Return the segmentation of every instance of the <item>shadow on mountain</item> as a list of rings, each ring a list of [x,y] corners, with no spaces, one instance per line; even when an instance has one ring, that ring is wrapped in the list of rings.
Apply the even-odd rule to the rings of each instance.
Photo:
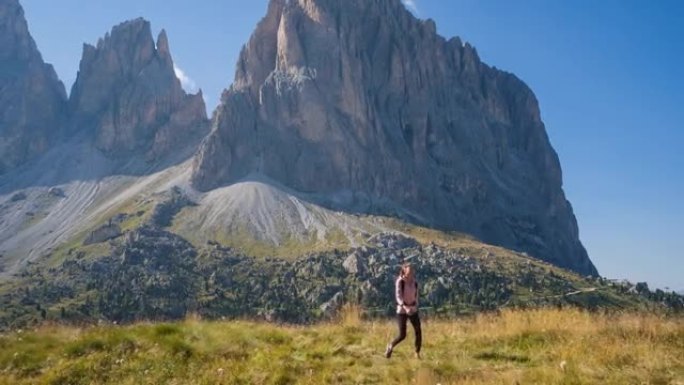
[[[0,176],[0,196],[14,193],[24,189],[35,188],[48,188],[68,184],[72,182],[96,182],[108,177],[120,176],[141,177],[154,174],[187,161],[192,157],[202,139],[198,136],[187,140],[187,145],[180,149],[163,157],[152,159],[147,158],[143,155],[132,152],[128,154],[119,154],[115,156],[107,155],[93,146],[88,139],[87,135],[81,134],[65,142],[58,144],[41,157],[25,164]]]

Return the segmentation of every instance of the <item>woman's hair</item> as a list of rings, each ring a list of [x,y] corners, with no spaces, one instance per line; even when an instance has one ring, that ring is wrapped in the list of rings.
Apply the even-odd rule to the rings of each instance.
[[[410,263],[405,263],[401,265],[399,272],[399,277],[401,277],[401,278],[405,277],[405,272],[407,269],[412,267]]]

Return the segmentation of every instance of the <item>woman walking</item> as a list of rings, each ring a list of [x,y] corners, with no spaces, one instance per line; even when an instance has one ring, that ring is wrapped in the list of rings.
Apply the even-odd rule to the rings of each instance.
[[[395,283],[395,294],[397,305],[397,319],[399,330],[399,334],[386,348],[385,355],[388,359],[391,357],[394,347],[406,338],[407,321],[410,321],[413,327],[415,335],[415,352],[416,358],[420,358],[420,354],[422,339],[421,325],[418,310],[418,285],[413,267],[409,264],[404,264],[401,268],[399,276]]]

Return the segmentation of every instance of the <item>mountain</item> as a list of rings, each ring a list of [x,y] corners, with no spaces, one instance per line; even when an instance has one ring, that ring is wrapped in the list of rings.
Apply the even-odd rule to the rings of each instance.
[[[154,43],[149,22],[138,18],[118,25],[94,46],[85,43],[77,80],[73,86],[69,103],[72,127],[76,131],[88,131],[92,133],[96,148],[111,156],[120,157],[143,153],[151,160],[160,158],[206,134],[207,124],[206,110],[201,92],[195,95],[186,94],[175,74],[166,33],[163,29]]]
[[[0,4],[0,175],[44,154],[60,137],[66,115],[67,96],[63,85],[59,80],[52,66],[44,62],[29,31],[23,10],[17,0],[2,0]]]
[[[102,224],[103,216],[120,209],[160,179],[167,181],[177,165],[187,161],[195,151],[200,140],[208,133],[209,125],[201,92],[195,95],[186,94],[175,74],[166,32],[162,30],[155,43],[148,20],[135,19],[116,26],[93,46],[85,43],[79,72],[69,99],[62,104],[63,117],[53,119],[47,127],[61,127],[60,135],[49,136],[50,141],[42,140],[41,155],[25,166],[13,169],[0,176],[0,278],[20,271],[26,264],[83,234],[88,234]],[[20,121],[25,122],[51,111],[49,103],[41,106],[32,105],[33,111]],[[33,138],[42,131],[24,125],[15,127],[19,138]],[[22,13],[17,11],[4,18],[25,27]],[[15,140],[2,125],[1,144]],[[28,73],[25,82],[41,85],[41,78]],[[32,94],[24,91],[16,100],[31,101]]]
[[[598,275],[579,239],[577,224],[571,206],[563,194],[560,162],[548,139],[534,93],[517,77],[483,64],[474,48],[457,38],[446,40],[437,34],[434,22],[417,20],[398,0],[299,0],[295,1],[271,0],[266,15],[240,54],[234,83],[224,94],[215,115],[212,133],[204,140],[192,167],[192,186],[204,192],[260,174],[298,192],[318,195],[317,204],[350,213],[369,213],[399,216],[414,223],[472,234],[484,241],[517,250],[583,274]]]

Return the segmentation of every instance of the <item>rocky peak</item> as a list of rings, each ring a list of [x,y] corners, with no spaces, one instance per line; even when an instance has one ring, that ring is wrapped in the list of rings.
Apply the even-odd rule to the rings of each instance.
[[[22,7],[16,0],[1,0],[0,5],[0,174],[42,154],[59,138],[65,109],[66,97],[64,86],[58,79],[52,66],[44,62],[29,31]]]
[[[141,153],[151,159],[155,159],[201,137],[207,130],[206,110],[201,93],[189,95],[184,92],[175,74],[167,36],[163,29],[154,44],[149,21],[140,18],[119,24],[97,42],[97,46],[85,45],[77,79],[72,89],[70,104],[73,129],[92,133],[96,147],[113,157]]]
[[[23,10],[18,1],[14,0],[4,0],[0,5],[0,28],[2,28],[2,33],[0,36],[0,46],[4,48],[0,53],[0,60],[6,61],[10,60],[15,61],[29,61],[40,56],[34,41],[30,35],[28,27]]]
[[[172,60],[170,52],[169,44],[167,35],[166,30],[162,29],[158,36],[156,46],[159,57],[168,62],[172,64]]]
[[[502,245],[583,273],[597,274],[578,238],[577,222],[562,190],[560,165],[556,153],[550,145],[534,93],[516,77],[483,64],[473,47],[457,38],[447,40],[437,34],[434,22],[415,19],[398,0],[271,0],[266,14],[241,52],[233,85],[223,96],[215,116],[214,129],[202,145],[195,160],[192,181],[197,188],[207,190],[237,181],[252,173],[260,173],[294,190],[316,194],[322,201],[344,210],[380,213],[403,212],[418,222],[442,229],[464,231],[493,244]],[[339,196],[352,197],[341,202]]]

